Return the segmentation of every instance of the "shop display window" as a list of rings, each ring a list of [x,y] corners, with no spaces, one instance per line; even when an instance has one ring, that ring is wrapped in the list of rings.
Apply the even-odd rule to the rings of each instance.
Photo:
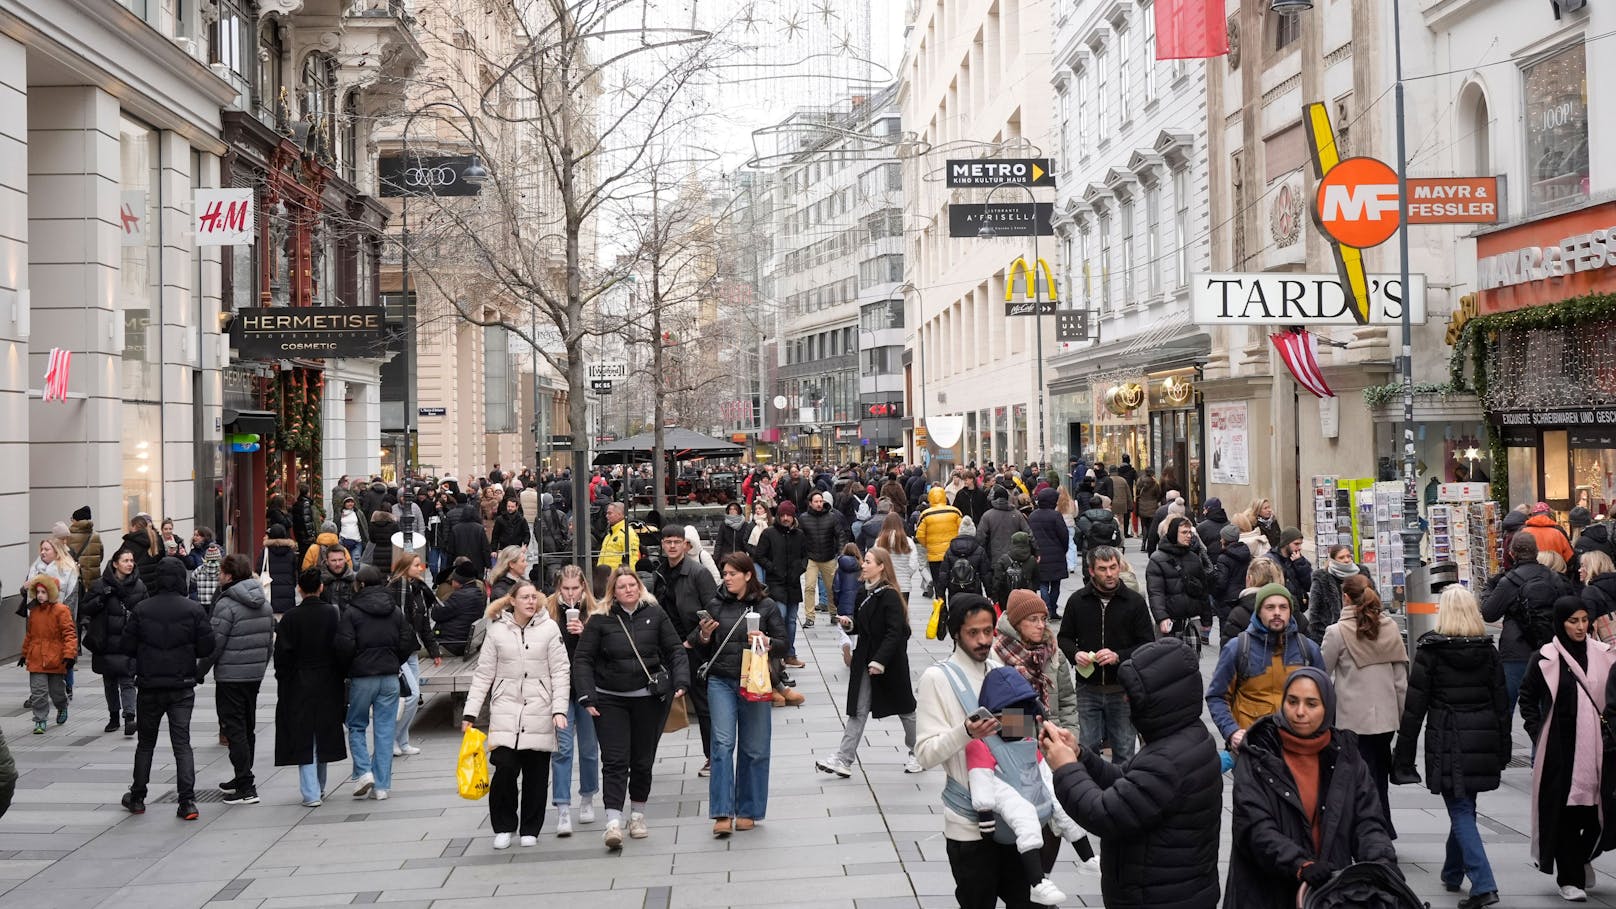
[[[1581,42],[1523,67],[1529,210],[1533,214],[1579,204],[1589,196],[1589,147],[1585,48]]]
[[[1616,449],[1577,449],[1571,449],[1572,505],[1586,507],[1596,518],[1608,514],[1612,503],[1616,501]]]

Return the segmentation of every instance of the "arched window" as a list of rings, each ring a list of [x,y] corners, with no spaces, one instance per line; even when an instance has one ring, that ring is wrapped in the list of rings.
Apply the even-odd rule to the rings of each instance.
[[[315,51],[305,58],[298,91],[301,114],[309,121],[313,129],[321,130],[325,151],[329,154],[335,152],[334,119],[334,82],[330,61],[326,55]]]

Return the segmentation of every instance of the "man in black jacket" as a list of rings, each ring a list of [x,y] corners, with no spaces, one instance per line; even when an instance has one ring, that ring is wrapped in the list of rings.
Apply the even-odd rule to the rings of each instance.
[[[783,663],[788,667],[801,668],[805,664],[796,656],[795,647],[798,608],[802,601],[803,587],[801,581],[807,566],[805,535],[797,523],[796,508],[788,499],[778,504],[776,521],[762,532],[756,548],[755,561],[764,568],[769,595],[783,610],[787,632],[788,654]]]
[[[977,471],[972,468],[966,468],[963,477],[963,485],[956,493],[952,504],[980,528],[984,516],[990,507],[989,495],[981,486]]]
[[[349,695],[346,721],[352,762],[353,798],[387,799],[391,786],[392,747],[395,741],[400,668],[416,648],[416,640],[394,595],[383,583],[383,576],[372,566],[366,565],[359,570],[356,593],[339,618],[334,647],[337,654],[348,661]],[[367,754],[365,730],[374,722],[374,749]]]
[[[692,555],[683,525],[671,523],[661,529],[663,561],[657,572],[656,596],[659,604],[668,615],[681,640],[687,640],[699,627],[697,611],[707,609],[717,596],[717,584],[696,555]],[[704,756],[707,760],[698,776],[708,776],[710,772],[711,742],[711,725],[705,684],[697,684],[689,690],[690,704],[697,716]]]
[[[1162,906],[1215,909],[1219,896],[1218,859],[1223,790],[1216,746],[1201,717],[1201,677],[1195,652],[1178,640],[1158,640],[1139,647],[1117,672],[1144,747],[1124,768],[1105,761],[1097,752],[1074,741],[1070,733],[1047,721],[1041,749],[1053,772],[1054,795],[1074,821],[1101,838],[1101,884],[1103,903],[1109,909],[1154,909]]]
[[[304,551],[314,542],[319,530],[319,516],[313,502],[307,485],[301,485],[299,489],[299,494],[293,505],[293,532],[300,551]]]
[[[1215,497],[1207,500],[1204,509],[1205,518],[1196,527],[1197,533],[1205,547],[1208,557],[1215,562],[1222,550],[1221,530],[1230,524],[1229,519],[1220,499]]]
[[[446,553],[448,562],[452,566],[457,558],[464,557],[470,560],[481,570],[489,567],[490,544],[477,502],[469,500],[458,509],[459,516],[449,531],[449,542]]]
[[[216,642],[209,618],[200,604],[186,596],[189,575],[181,559],[165,556],[157,567],[153,595],[131,610],[117,645],[118,651],[134,657],[138,690],[136,701],[138,735],[131,789],[122,797],[121,805],[134,814],[143,814],[151,766],[161,722],[166,715],[174,754],[178,804],[177,816],[188,821],[199,817],[195,799],[195,763],[190,741],[190,722],[195,700],[194,689],[199,680],[198,661],[212,655]]]
[[[1502,623],[1498,646],[1506,683],[1506,690],[1512,722],[1519,690],[1534,652],[1548,641],[1530,641],[1528,630],[1522,627],[1522,619],[1535,614],[1548,617],[1552,625],[1553,605],[1558,597],[1575,595],[1565,577],[1536,562],[1539,547],[1530,533],[1520,532],[1510,538],[1509,554],[1515,566],[1495,580],[1483,600],[1481,611],[1484,621]]]
[[[1097,546],[1085,554],[1090,576],[1088,585],[1072,593],[1056,640],[1061,651],[1079,670],[1092,668],[1086,677],[1081,670],[1075,676],[1081,747],[1098,753],[1103,740],[1111,743],[1113,763],[1120,765],[1132,758],[1136,750],[1136,733],[1119,677],[1119,666],[1131,658],[1136,648],[1155,640],[1155,630],[1149,608],[1143,597],[1120,582],[1123,555],[1117,547]]]
[[[356,570],[347,550],[340,545],[333,545],[325,552],[320,566],[326,599],[340,609],[348,604],[354,593]]]
[[[805,540],[808,563],[802,578],[805,617],[803,623],[804,628],[814,627],[814,611],[816,607],[829,611],[829,602],[834,599],[837,564],[841,549],[851,539],[840,513],[828,507],[827,494],[815,490],[808,496],[808,510],[800,515],[800,523]],[[822,581],[825,592],[825,601],[820,602],[818,590]]]

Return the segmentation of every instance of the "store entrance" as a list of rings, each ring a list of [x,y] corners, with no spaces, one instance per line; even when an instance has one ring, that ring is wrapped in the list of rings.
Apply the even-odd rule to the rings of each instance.
[[[1585,507],[1597,519],[1609,514],[1616,501],[1616,430],[1575,427],[1507,427],[1503,430],[1509,476],[1510,506],[1542,501],[1550,505],[1559,520],[1566,521],[1572,508]]]

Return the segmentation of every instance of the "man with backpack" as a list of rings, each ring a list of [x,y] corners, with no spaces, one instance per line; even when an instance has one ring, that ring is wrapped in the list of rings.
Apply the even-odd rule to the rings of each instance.
[[[1301,632],[1294,617],[1295,605],[1290,591],[1282,584],[1268,584],[1258,590],[1255,596],[1256,607],[1248,628],[1224,645],[1205,695],[1210,714],[1231,753],[1237,752],[1248,728],[1259,718],[1280,711],[1286,680],[1294,669],[1304,665],[1324,669],[1324,663],[1319,646]]]
[[[1123,545],[1122,528],[1109,507],[1111,500],[1105,496],[1094,496],[1092,507],[1080,514],[1076,520],[1077,538],[1077,547],[1080,555],[1099,547],[1112,547],[1120,549]],[[1084,566],[1085,580],[1087,577],[1087,562]]]
[[[847,486],[838,503],[838,510],[844,515],[852,539],[857,541],[864,526],[872,520],[877,508],[877,502],[872,490],[854,478]]]
[[[1011,534],[1006,552],[993,562],[993,578],[990,596],[996,604],[1007,605],[1010,594],[1017,589],[1037,590],[1039,586],[1038,575],[1038,561],[1031,533],[1024,530]]]
[[[987,582],[991,577],[991,568],[986,549],[978,542],[973,521],[967,516],[961,520],[959,535],[950,543],[943,557],[943,569],[940,581],[941,595],[945,600],[945,620],[941,625],[946,626],[946,608],[955,596],[966,593],[987,596]]]
[[[1574,595],[1565,578],[1537,562],[1538,543],[1530,533],[1517,533],[1510,539],[1509,554],[1515,566],[1494,581],[1482,604],[1482,618],[1489,622],[1503,621],[1498,647],[1504,671],[1507,698],[1513,719],[1517,696],[1533,653],[1554,638],[1553,605],[1557,597]]]

